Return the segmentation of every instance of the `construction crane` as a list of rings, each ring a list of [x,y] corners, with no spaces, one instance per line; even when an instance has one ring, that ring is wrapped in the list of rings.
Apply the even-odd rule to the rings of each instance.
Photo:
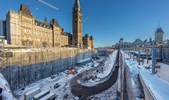
[[[5,38],[6,37],[1,36],[3,37],[0,37],[0,73],[2,71],[3,67],[2,63],[5,59],[4,55],[5,53],[4,46],[5,48],[5,40],[4,42]]]
[[[43,4],[52,8],[61,12],[61,10],[57,7],[49,3],[42,0],[35,0]]]

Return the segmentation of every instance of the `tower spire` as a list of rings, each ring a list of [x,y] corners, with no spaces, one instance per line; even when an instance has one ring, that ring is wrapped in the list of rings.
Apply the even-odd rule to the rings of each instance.
[[[80,1],[79,0],[75,0],[74,8],[81,8],[80,3]]]
[[[71,40],[73,40],[72,44],[76,47],[81,47],[79,48],[83,47],[82,34],[82,13],[80,5],[80,1],[79,0],[75,0],[75,3],[73,9],[73,15],[72,13],[73,17],[73,39]]]

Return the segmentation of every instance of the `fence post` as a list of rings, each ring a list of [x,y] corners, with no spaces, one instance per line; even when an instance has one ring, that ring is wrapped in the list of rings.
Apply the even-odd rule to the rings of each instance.
[[[146,53],[147,65],[148,63],[148,52],[146,52]]]

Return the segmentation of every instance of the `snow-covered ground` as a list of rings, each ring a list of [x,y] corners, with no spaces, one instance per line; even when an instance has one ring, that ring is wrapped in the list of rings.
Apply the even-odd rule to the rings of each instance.
[[[78,83],[84,86],[89,86],[87,87],[94,86],[107,80],[108,79],[108,75],[112,73],[110,72],[113,72],[114,68],[113,67],[116,57],[117,53],[117,50],[115,51],[111,54],[110,53],[109,58],[108,56],[106,61],[105,61],[103,66],[100,66],[102,67],[94,72],[93,71],[89,73],[83,77],[82,76],[82,79],[77,80]],[[87,78],[86,79],[85,82],[83,78]],[[95,79],[91,78],[94,77],[95,77]]]
[[[13,96],[12,91],[11,93],[10,87],[8,83],[2,74],[0,72],[0,88],[2,88],[3,89],[2,94],[2,96],[3,100],[16,100]]]
[[[127,81],[126,79],[127,83],[128,91],[130,91],[130,94],[129,95],[133,96],[131,97],[136,99],[138,100],[142,100],[143,98],[143,94],[141,88],[141,82],[139,80],[139,72],[138,65],[137,61],[133,61],[133,59],[130,59],[130,55],[129,55],[125,53],[125,62],[128,67],[124,68],[126,69],[126,75]],[[123,55],[124,57],[124,52],[122,51],[121,51]]]
[[[157,100],[168,100],[169,98],[169,83],[168,83],[160,78],[156,75],[150,74],[152,73],[147,70],[143,68],[138,71],[140,71],[140,75],[146,85],[155,98]]]
[[[92,64],[92,62],[86,64],[82,66],[76,67],[75,68],[78,73],[74,75],[70,74],[66,74],[68,70],[67,70],[64,72],[62,72],[56,75],[53,75],[56,77],[53,79],[51,79],[51,77],[46,78],[31,84],[27,86],[26,86],[24,90],[20,89],[19,89],[15,91],[14,92],[15,95],[17,95],[19,100],[24,100],[24,94],[29,91],[37,87],[40,87],[42,92],[44,90],[49,90],[54,93],[55,93],[57,97],[56,99],[59,100],[63,100],[64,96],[66,98],[64,99],[71,100],[75,100],[73,99],[78,97],[76,97],[72,94],[70,88],[71,90],[69,83],[72,78],[79,73],[80,73],[87,70],[91,69],[94,62],[94,67],[98,66],[99,64],[99,63],[95,61],[94,60]],[[54,86],[57,82],[60,86],[59,87],[55,89]],[[67,94],[67,98],[66,96]]]
[[[88,61],[92,60],[90,59],[92,58],[88,58],[83,60],[77,61],[77,63],[82,63]]]
[[[93,98],[90,100],[121,100],[119,99],[120,97],[120,93],[118,93],[118,82],[115,83],[115,84],[108,89],[98,94],[92,96],[89,98]]]
[[[158,69],[156,67],[157,73],[158,74],[152,74],[151,69],[151,61],[149,61],[148,65],[146,62],[141,65],[137,65],[139,64],[137,62],[130,59],[129,60],[129,55],[125,55],[125,56],[127,60],[126,59],[126,63],[130,68],[130,70],[133,76],[137,75],[139,74],[142,79],[147,87],[154,98],[154,99],[159,100],[168,100],[169,96],[169,81],[168,83],[169,77],[168,79],[169,74],[167,72],[169,69],[169,65],[163,64],[161,63],[157,64],[162,66]],[[132,81],[132,85],[135,85],[134,81]]]
[[[169,70],[169,65],[162,63],[157,64],[161,66],[158,70],[157,68],[158,72],[157,70],[157,76],[163,79],[169,83],[169,72],[168,74]]]
[[[115,66],[113,66],[117,55],[117,51],[115,51],[111,54],[110,54],[106,62],[105,63],[104,68],[103,66],[103,71],[102,72],[97,74],[97,77],[101,79],[104,78],[109,75],[112,71],[112,68]]]

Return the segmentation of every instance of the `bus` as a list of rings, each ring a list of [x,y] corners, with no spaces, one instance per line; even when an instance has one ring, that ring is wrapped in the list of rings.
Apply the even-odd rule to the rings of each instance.
[[[55,100],[56,96],[53,92],[50,92],[49,94],[38,100]]]
[[[32,100],[35,95],[39,93],[40,93],[40,87],[36,87],[38,88],[35,88],[32,90],[26,93],[25,92],[24,98],[25,96],[25,100]]]
[[[49,90],[45,90],[37,94],[33,97],[35,99],[33,100],[38,100],[43,97],[50,93],[50,91]]]

